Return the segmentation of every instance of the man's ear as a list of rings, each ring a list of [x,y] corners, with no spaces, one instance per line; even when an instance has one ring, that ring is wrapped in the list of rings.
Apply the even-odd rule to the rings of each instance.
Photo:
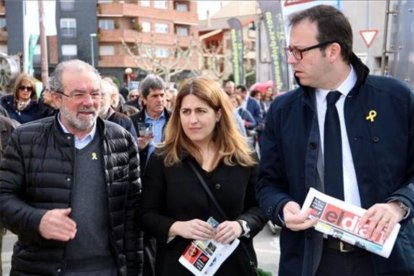
[[[56,92],[52,92],[51,95],[52,102],[54,106],[58,109],[60,109],[61,105],[62,98],[63,96]]]
[[[342,58],[341,53],[341,47],[339,43],[335,42],[331,44],[327,50],[328,57],[332,62]]]

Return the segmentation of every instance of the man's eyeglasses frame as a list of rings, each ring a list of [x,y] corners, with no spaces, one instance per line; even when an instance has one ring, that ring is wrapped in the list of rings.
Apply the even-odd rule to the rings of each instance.
[[[336,41],[326,41],[302,49],[298,49],[300,48],[290,46],[285,48],[285,50],[288,56],[292,56],[297,60],[302,60],[303,58],[303,53],[311,50],[314,49],[323,47],[329,44],[336,43]]]

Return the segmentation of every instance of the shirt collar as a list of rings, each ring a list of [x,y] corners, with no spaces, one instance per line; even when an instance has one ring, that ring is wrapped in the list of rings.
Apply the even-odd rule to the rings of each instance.
[[[354,86],[355,86],[357,79],[356,71],[354,69],[352,65],[351,64],[351,69],[347,77],[335,90],[340,92],[343,95],[347,96]],[[316,94],[318,98],[320,97],[324,99],[325,99],[327,95],[331,90],[321,89],[322,88],[317,88],[316,90]]]
[[[146,109],[145,110],[145,117],[146,119],[150,119],[154,121],[157,120],[164,119],[165,117],[165,111],[163,111],[158,119],[153,119],[148,113]]]

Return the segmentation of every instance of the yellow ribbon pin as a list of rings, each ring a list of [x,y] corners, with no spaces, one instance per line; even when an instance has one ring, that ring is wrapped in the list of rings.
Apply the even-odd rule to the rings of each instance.
[[[377,112],[374,110],[370,110],[367,117],[366,116],[366,120],[368,120],[372,122],[374,122],[374,118],[377,116]]]
[[[94,151],[92,154],[92,160],[98,160],[97,155]]]

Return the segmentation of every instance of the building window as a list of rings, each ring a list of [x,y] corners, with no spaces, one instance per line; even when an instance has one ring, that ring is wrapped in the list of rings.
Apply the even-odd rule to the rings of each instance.
[[[155,50],[155,56],[158,58],[167,58],[169,55],[169,50],[166,48],[157,47]]]
[[[0,28],[5,28],[7,24],[6,22],[6,18],[2,17],[0,17]]]
[[[99,27],[99,28],[107,30],[110,30],[114,29],[114,20],[110,19],[99,19],[98,23]]]
[[[110,56],[115,54],[115,50],[114,46],[106,45],[101,45],[103,46],[99,46],[99,55],[102,56]]]
[[[188,12],[189,10],[188,5],[185,3],[176,3],[176,10],[180,12]]]
[[[149,22],[141,22],[142,30],[142,32],[151,32],[151,23]]]
[[[140,0],[140,5],[144,7],[150,7],[150,0]]]
[[[60,7],[62,11],[73,11],[75,8],[75,0],[60,0]]]
[[[162,9],[166,9],[168,8],[168,4],[166,0],[158,0],[154,1],[154,8]]]
[[[185,26],[177,26],[176,29],[176,34],[179,36],[188,36],[189,34],[189,28]]]
[[[65,61],[66,60],[77,58],[77,45],[73,44],[72,44],[61,45],[62,57]]]
[[[60,21],[60,28],[61,36],[64,37],[75,37],[76,35],[76,19],[74,18],[61,18]]]
[[[166,33],[170,32],[168,30],[168,24],[164,23],[155,23],[155,32],[158,33]]]

